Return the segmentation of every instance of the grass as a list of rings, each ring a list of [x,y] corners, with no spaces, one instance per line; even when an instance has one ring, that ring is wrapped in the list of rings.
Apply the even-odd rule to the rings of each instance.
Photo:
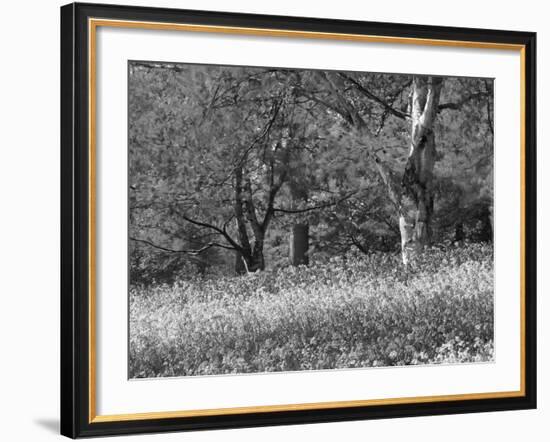
[[[130,374],[132,378],[284,371],[442,363],[491,361],[493,357],[493,258],[491,245],[471,244],[446,250],[433,249],[427,252],[415,271],[404,271],[396,256],[386,254],[352,255],[305,267],[292,267],[239,277],[183,280],[171,286],[133,287],[130,291]]]

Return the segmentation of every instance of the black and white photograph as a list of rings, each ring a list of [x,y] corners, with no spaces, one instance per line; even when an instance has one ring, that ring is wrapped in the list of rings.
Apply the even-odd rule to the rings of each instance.
[[[150,61],[128,61],[129,186],[129,378],[142,378],[383,367],[425,364],[488,363],[494,359],[493,226],[493,78],[444,77],[395,73],[348,72],[264,67],[203,65]]]

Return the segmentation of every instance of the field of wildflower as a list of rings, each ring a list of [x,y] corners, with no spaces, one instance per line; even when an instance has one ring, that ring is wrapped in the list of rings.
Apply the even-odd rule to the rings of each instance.
[[[493,258],[491,245],[469,244],[464,246],[430,250],[414,270],[404,270],[397,255],[378,253],[370,255],[350,255],[304,266],[272,270],[244,276],[190,279],[175,284],[130,288],[130,315],[129,374],[131,378],[160,377],[325,369],[489,361],[493,360]]]

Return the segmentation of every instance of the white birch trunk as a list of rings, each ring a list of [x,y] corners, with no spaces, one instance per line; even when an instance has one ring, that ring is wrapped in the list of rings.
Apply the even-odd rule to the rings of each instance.
[[[411,264],[423,247],[429,243],[431,236],[431,220],[433,212],[433,171],[435,159],[435,139],[433,131],[433,124],[438,110],[441,85],[441,79],[432,77],[415,77],[413,81],[411,108],[411,139],[409,155],[402,179],[402,189],[401,210],[399,222],[401,237],[402,259],[405,265]]]

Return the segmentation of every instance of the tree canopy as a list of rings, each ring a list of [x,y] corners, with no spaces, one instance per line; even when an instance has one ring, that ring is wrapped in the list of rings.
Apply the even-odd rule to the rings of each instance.
[[[309,259],[322,260],[354,250],[366,254],[376,251],[399,252],[403,245],[403,228],[399,219],[409,210],[405,201],[412,200],[418,228],[420,221],[429,223],[429,244],[464,240],[485,241],[492,239],[493,109],[493,83],[491,79],[422,77],[410,75],[181,64],[149,62],[129,62],[129,200],[131,277],[135,282],[197,274],[242,272],[289,265],[289,234],[295,225],[307,225]]]

